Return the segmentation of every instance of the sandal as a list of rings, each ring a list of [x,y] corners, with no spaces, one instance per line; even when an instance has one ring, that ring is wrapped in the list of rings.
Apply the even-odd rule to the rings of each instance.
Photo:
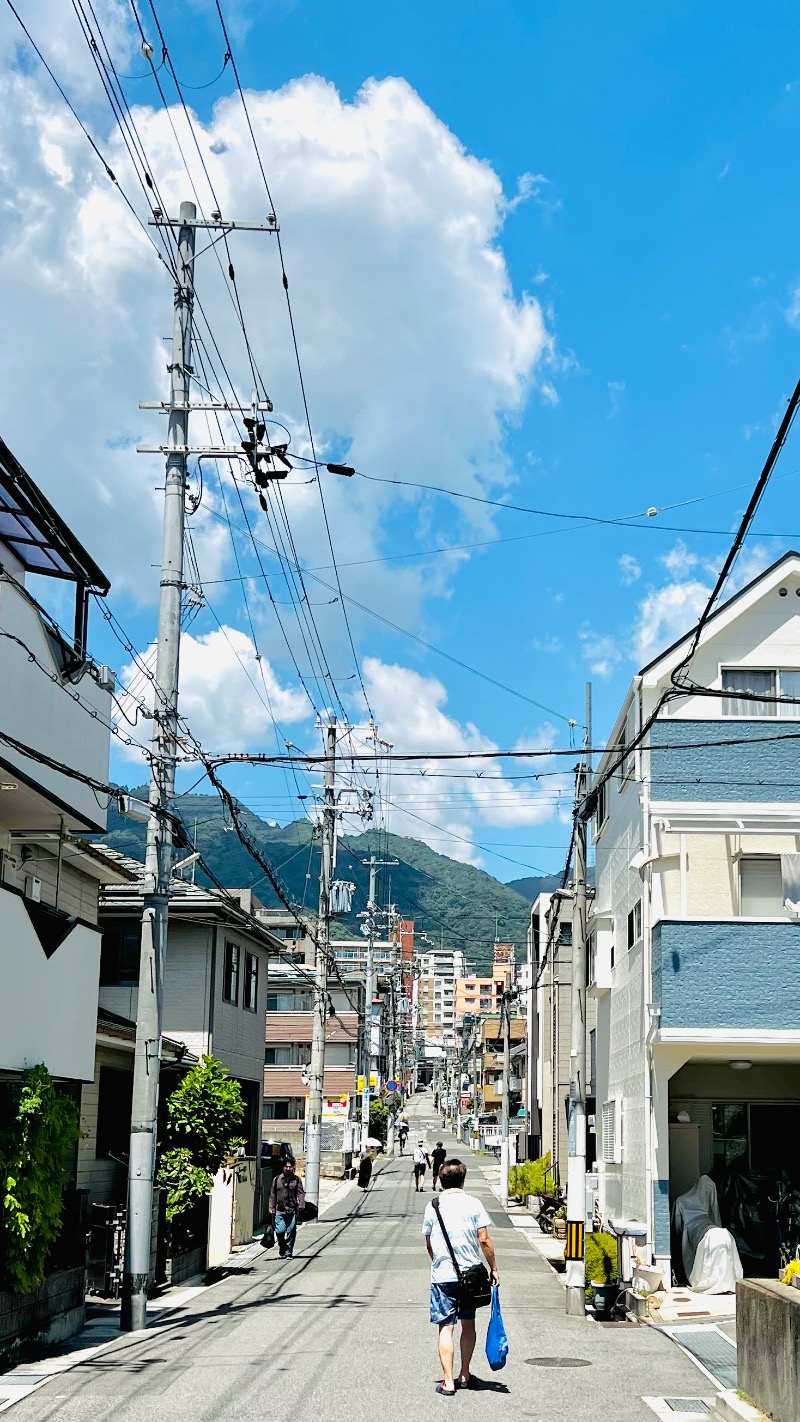
[[[438,1394],[445,1397],[454,1397],[456,1392],[455,1384],[453,1389],[451,1390],[445,1388],[442,1381],[441,1381],[436,1384],[435,1392]]]

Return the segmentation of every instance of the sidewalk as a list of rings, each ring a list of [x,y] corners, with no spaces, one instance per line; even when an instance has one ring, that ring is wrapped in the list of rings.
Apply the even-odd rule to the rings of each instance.
[[[87,1303],[87,1305],[87,1321],[83,1329],[59,1347],[59,1351],[36,1361],[23,1363],[0,1376],[0,1412],[4,1411],[56,1377],[88,1362],[120,1340],[120,1302]],[[164,1291],[147,1302],[147,1328],[154,1331],[171,1323],[173,1319],[202,1295],[218,1287],[226,1275],[243,1271],[266,1255],[259,1237],[249,1243],[237,1247],[221,1267],[220,1277],[208,1284],[199,1276],[185,1284]],[[320,1217],[337,1207],[352,1189],[355,1182],[323,1178],[320,1182]],[[140,1332],[126,1337],[142,1337]]]

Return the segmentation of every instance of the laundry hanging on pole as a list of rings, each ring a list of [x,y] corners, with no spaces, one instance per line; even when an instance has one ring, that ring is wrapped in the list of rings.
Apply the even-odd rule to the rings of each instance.
[[[332,914],[337,915],[350,913],[356,888],[355,884],[349,881],[334,880],[331,884],[330,891],[330,909]]]

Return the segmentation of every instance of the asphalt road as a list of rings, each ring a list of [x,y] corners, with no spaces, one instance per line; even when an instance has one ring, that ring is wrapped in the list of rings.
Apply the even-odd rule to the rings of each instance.
[[[409,1158],[384,1161],[366,1195],[355,1188],[319,1222],[302,1227],[294,1260],[282,1262],[269,1252],[196,1297],[183,1313],[146,1333],[125,1338],[17,1403],[12,1410],[14,1422],[103,1422],[108,1419],[142,1422],[254,1422],[270,1416],[302,1422],[407,1422],[453,1411],[466,1418],[539,1419],[543,1422],[654,1422],[642,1395],[709,1397],[714,1389],[673,1344],[650,1328],[608,1328],[565,1316],[563,1286],[501,1210],[474,1162],[470,1166],[466,1188],[482,1197],[491,1215],[501,1277],[501,1298],[510,1344],[509,1363],[501,1373],[491,1374],[484,1358],[482,1322],[473,1367],[484,1388],[444,1400],[433,1392],[438,1375],[434,1328],[428,1323],[428,1263],[420,1231],[422,1213],[431,1193],[414,1194]],[[425,1100],[413,1104],[416,1117],[432,1144],[439,1133]]]

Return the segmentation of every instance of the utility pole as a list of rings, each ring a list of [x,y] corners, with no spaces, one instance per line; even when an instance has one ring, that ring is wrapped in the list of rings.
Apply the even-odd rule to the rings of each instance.
[[[330,953],[330,901],[336,809],[335,803],[336,717],[329,716],[326,732],[326,751],[324,775],[324,794],[321,831],[322,837],[318,924],[315,947],[315,1005],[312,1039],[308,1112],[306,1127],[305,1193],[308,1200],[318,1206],[321,1156],[321,1138],[327,1017],[327,976]]]
[[[366,912],[368,934],[365,973],[365,997],[363,1083],[361,1106],[361,1150],[366,1152],[369,1133],[371,1089],[370,1082],[372,1062],[372,1005],[375,993],[373,951],[374,945],[376,878],[377,861],[373,853],[369,861],[369,892]]]
[[[181,613],[193,303],[194,296],[195,206],[189,202],[181,204],[174,306],[168,430],[151,771],[147,836],[129,1159],[127,1224],[120,1327],[126,1332],[146,1327],[146,1307],[151,1265],[151,1243],[165,961],[172,848],[169,808],[175,781],[180,624]]]
[[[567,1206],[566,1281],[566,1314],[583,1316],[585,1312],[585,1252],[584,1247],[586,1200],[586,1110],[585,1079],[586,1049],[586,954],[587,920],[586,868],[587,852],[587,822],[585,808],[587,785],[587,763],[584,749],[576,774],[575,805],[575,882],[573,904],[570,1063]],[[587,686],[587,726],[591,712],[590,690]]]
[[[510,1150],[509,1127],[510,1105],[510,1033],[509,992],[504,990],[501,1002],[501,1021],[503,1033],[503,1083],[501,1113],[501,1153],[500,1158],[501,1166],[500,1199],[503,1206],[508,1206],[508,1179]]]

